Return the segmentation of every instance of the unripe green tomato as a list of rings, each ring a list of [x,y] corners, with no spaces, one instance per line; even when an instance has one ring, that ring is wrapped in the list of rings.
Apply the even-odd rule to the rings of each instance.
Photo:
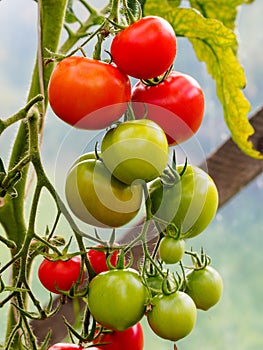
[[[188,165],[179,182],[178,182],[172,186],[166,186],[158,179],[154,180],[149,186],[149,190],[152,206],[152,213],[163,221],[167,222],[167,224],[172,223],[180,230],[180,238],[191,238],[203,232],[214,218],[218,207],[218,192],[215,184],[212,178],[204,171],[199,167]],[[180,165],[176,168],[179,174],[183,169],[184,165]]]
[[[117,179],[127,184],[131,184],[135,181],[141,180],[147,182],[152,180],[161,175],[166,166],[168,161],[169,149],[166,137],[164,131],[153,121],[145,119],[139,120],[130,120],[119,124],[114,128],[110,129],[105,135],[101,144],[101,156],[105,165]]]
[[[139,322],[144,315],[146,308],[148,293],[147,289],[143,283],[139,274],[136,270],[129,268],[125,269],[115,269],[100,273],[91,280],[88,293],[88,305],[91,313],[100,324],[109,329],[120,331],[125,330]]]
[[[175,292],[175,293],[159,295],[153,298],[152,304],[152,308],[147,315],[148,322],[151,328],[159,337],[173,341],[177,341],[187,336],[191,332],[195,325],[197,314],[197,312],[195,304],[191,297],[185,293],[180,291]]]
[[[94,159],[88,159],[76,164],[70,169],[66,179],[65,189],[66,197],[69,206],[73,213],[82,221],[93,226],[102,227],[119,227],[125,225],[136,216],[141,207],[142,195],[142,186],[139,184],[127,185],[117,180],[108,170],[101,161]]]
[[[160,243],[159,250],[160,258],[167,264],[175,264],[181,260],[184,254],[185,250],[185,241],[181,239],[176,239],[172,237],[166,236],[164,237],[163,237]]]
[[[214,268],[210,266],[206,266],[205,268],[198,270],[193,270],[186,275],[186,288],[185,292],[193,299],[198,309],[207,310],[216,304],[217,304],[221,297],[223,290],[223,283],[221,275]]]

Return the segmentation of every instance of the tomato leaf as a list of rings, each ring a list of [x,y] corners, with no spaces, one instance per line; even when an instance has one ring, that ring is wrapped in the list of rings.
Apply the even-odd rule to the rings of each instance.
[[[191,6],[199,11],[204,17],[217,19],[221,21],[225,26],[231,29],[235,29],[235,23],[237,15],[238,7],[243,4],[248,4],[253,2],[255,0],[215,0],[211,1],[203,0],[190,0]]]
[[[170,22],[178,36],[187,37],[192,44],[198,59],[206,63],[208,73],[212,76],[216,83],[217,94],[221,103],[223,108],[225,121],[231,133],[233,140],[243,152],[251,157],[261,159],[263,155],[253,148],[253,144],[249,141],[249,137],[255,132],[247,117],[250,110],[250,104],[244,95],[242,90],[246,84],[245,74],[235,54],[237,44],[237,40],[234,32],[217,19],[206,18],[199,12],[193,9],[187,8],[177,8],[169,5],[172,1],[161,2],[157,0],[148,0],[145,6],[145,11],[146,15],[157,15],[161,16]]]

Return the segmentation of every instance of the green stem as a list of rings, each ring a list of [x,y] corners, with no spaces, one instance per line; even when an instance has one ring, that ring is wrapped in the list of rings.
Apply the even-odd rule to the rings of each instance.
[[[0,120],[0,135],[1,135],[3,131],[13,124],[25,118],[26,118],[27,115],[32,106],[39,102],[43,100],[43,96],[44,95],[38,94],[30,100],[29,101],[25,106],[25,107],[20,110],[16,113],[5,120]]]
[[[45,47],[55,52],[57,49],[63,24],[65,12],[67,4],[67,0],[38,0],[40,18],[39,25],[39,49],[37,54],[37,58],[34,70],[30,89],[28,97],[28,101],[40,94],[47,97],[47,88],[50,75],[53,69],[53,65],[43,66],[42,58],[44,55]],[[17,183],[16,188],[18,195],[16,199],[5,198],[5,204],[0,209],[0,221],[5,231],[8,238],[16,243],[17,248],[11,251],[13,257],[17,256],[17,252],[20,252],[27,232],[26,224],[24,215],[25,197],[25,189],[28,171],[28,166],[23,168],[22,179]],[[28,154],[28,131],[27,124],[22,122],[16,136],[11,155],[9,167],[11,169],[22,159]],[[11,306],[9,314],[6,334],[6,338],[9,343],[9,336],[17,322],[14,309]],[[22,349],[20,338],[17,333],[11,333],[15,335],[12,338],[12,348],[18,350]],[[19,264],[12,264],[12,280],[15,282],[20,273],[19,268]],[[47,99],[45,99],[45,105],[47,105]],[[42,106],[42,114],[45,112]],[[28,334],[30,334],[30,329],[28,329]],[[30,347],[35,348],[34,344]]]

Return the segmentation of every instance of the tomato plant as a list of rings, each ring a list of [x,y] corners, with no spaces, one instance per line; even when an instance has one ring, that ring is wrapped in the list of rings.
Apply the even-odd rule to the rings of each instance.
[[[177,239],[172,237],[166,236],[161,239],[159,250],[160,258],[167,264],[174,264],[180,261],[182,258],[184,254],[185,250],[185,241],[182,239]]]
[[[156,334],[162,338],[171,340],[172,341],[176,341],[185,337],[191,332],[195,324],[197,312],[196,307],[193,301],[190,296],[183,292],[178,291],[173,293],[160,295],[156,296],[152,301],[152,308],[147,314],[147,319],[149,324],[151,328]]]
[[[107,264],[107,254],[111,254],[110,259],[110,264],[114,267],[116,267],[118,259],[118,255],[119,253],[118,249],[114,249],[114,250],[106,248],[106,252],[105,250],[91,249],[88,250],[87,255],[92,268],[96,274],[109,270],[109,268]],[[98,244],[97,248],[101,248],[103,246]]]
[[[79,256],[75,256],[67,260],[57,260],[53,261],[46,258],[42,261],[38,269],[38,276],[40,281],[45,288],[51,292],[58,294],[60,294],[60,290],[69,291],[72,287],[78,280],[80,276],[81,270],[81,260]],[[84,275],[80,278],[83,282]]]
[[[143,350],[144,346],[144,335],[142,327],[140,323],[138,323],[133,326],[123,331],[111,331],[107,330],[101,333],[98,338],[95,339],[94,344],[101,343],[107,343],[109,344],[102,345],[100,349],[113,350],[123,350],[125,347],[125,350]]]
[[[222,279],[207,263],[195,265],[190,272],[181,262],[182,254],[198,255],[185,249],[188,238],[192,238],[204,231],[214,217],[218,206],[218,194],[215,184],[208,174],[194,165],[168,165],[170,146],[186,141],[198,131],[204,114],[204,93],[197,81],[189,75],[171,69],[177,54],[177,39],[173,27],[177,28],[180,36],[185,34],[192,40],[199,57],[204,60],[217,81],[217,88],[229,126],[239,144],[250,154],[255,154],[247,141],[249,131],[241,133],[238,127],[248,126],[243,119],[247,104],[240,96],[240,85],[245,86],[241,68],[234,69],[236,46],[233,32],[217,20],[213,21],[192,9],[180,8],[179,2],[168,1],[164,17],[171,19],[171,24],[159,16],[142,17],[142,13],[158,12],[159,5],[144,1],[108,1],[104,8],[97,10],[86,1],[81,1],[81,17],[88,10],[88,17],[79,19],[75,7],[77,1],[36,1],[38,19],[37,52],[36,62],[25,106],[4,120],[0,118],[0,135],[15,123],[20,123],[9,157],[0,160],[0,221],[4,234],[0,236],[0,243],[9,249],[10,257],[0,267],[1,307],[9,306],[5,340],[0,348],[16,350],[46,348],[51,338],[48,329],[44,341],[38,338],[35,321],[51,318],[69,298],[82,299],[78,311],[81,324],[76,327],[65,319],[69,339],[79,344],[56,343],[49,349],[143,349],[143,335],[140,323],[145,315],[152,330],[161,337],[175,342],[189,334],[195,325],[197,308],[207,310],[219,300],[222,292]],[[84,134],[89,144],[89,131],[103,129],[103,136],[96,145],[96,151],[86,153],[77,158],[66,173],[64,200],[49,178],[43,163],[41,145],[48,104],[61,121],[65,122],[71,135]],[[59,295],[51,295],[48,305],[43,305],[38,294],[31,285],[31,275],[35,271],[46,290]],[[46,232],[39,229],[39,220],[43,191],[47,191],[54,206],[46,207],[44,213]],[[70,237],[68,241],[61,232],[60,219],[67,221]],[[37,271],[33,269],[35,257],[45,256]],[[27,181],[32,169],[35,184],[27,189]],[[164,264],[175,264],[177,279]],[[220,38],[225,35],[229,43],[227,54],[222,54],[226,47]],[[140,80],[131,91],[130,76]],[[112,39],[107,57],[104,49],[108,38]],[[59,320],[51,326],[54,333],[62,325]],[[68,254],[67,249],[73,240],[75,252]],[[63,27],[66,38],[59,48]],[[134,255],[138,270],[131,269]],[[168,226],[173,228],[175,234],[169,234]],[[61,147],[62,152],[67,153],[67,147]],[[86,53],[93,45],[93,52]],[[133,226],[132,219],[139,219]],[[131,227],[122,227],[130,222]]]
[[[179,180],[172,185],[167,186],[158,179],[151,183],[149,187],[149,191],[151,200],[153,215],[169,223],[172,223],[180,230],[182,238],[191,238],[203,232],[215,216],[218,206],[218,193],[216,185],[210,176],[199,167],[188,165]],[[185,165],[178,165],[176,169],[179,175],[183,170]]]
[[[153,120],[163,128],[166,134],[169,145],[179,144],[193,136],[199,128],[203,119],[204,111],[204,96],[203,91],[198,82],[192,76],[176,71],[172,71],[164,81],[156,85],[151,86],[147,85],[142,82],[138,82],[134,87],[132,91],[132,101],[134,101],[133,107],[136,118],[143,118],[145,111],[145,104],[147,109],[147,118]]]
[[[147,301],[147,290],[142,281],[140,276],[136,270],[130,268],[122,270],[116,269],[103,272],[92,279],[89,286],[88,297],[88,303],[90,310],[96,321],[105,327],[114,330],[121,331],[125,330],[139,322],[143,316],[145,312]]]
[[[73,213],[81,220],[91,225],[101,227],[118,227],[126,224],[136,216],[141,206],[142,196],[142,188],[140,184],[136,184],[130,186],[116,180],[100,160],[93,159],[89,159],[79,163],[72,167],[67,176],[65,187],[66,198],[69,206]]]
[[[84,349],[83,347],[75,344],[65,343],[58,343],[53,345],[47,350],[69,350],[74,349],[78,350],[77,349],[81,350]],[[91,347],[89,349],[93,350],[97,350],[100,348],[95,347]]]
[[[162,18],[157,16],[147,16],[137,21],[118,33],[113,39],[111,46],[111,53],[113,60],[119,68],[120,70],[133,77],[140,79],[146,79],[153,78],[164,73],[173,63],[176,55],[176,37],[173,29],[169,22]],[[147,39],[144,37],[147,32]]]
[[[204,267],[191,270],[186,276],[186,288],[185,292],[193,299],[198,309],[207,310],[216,304],[217,304],[221,297],[223,289],[223,282],[221,276],[217,270],[210,266],[206,266]]]
[[[130,101],[131,88],[129,79],[114,66],[101,61],[79,56],[72,56],[64,59],[57,64],[50,78],[48,92],[49,102],[55,114],[65,122],[77,128],[92,129],[102,129],[109,126],[115,121],[119,119],[126,109],[126,102]]]
[[[168,158],[168,144],[163,130],[155,123],[149,120],[144,119],[142,120],[131,120],[121,123],[117,126],[109,130],[102,139],[101,148],[101,156],[105,165],[116,178],[125,183],[130,184],[137,180],[143,180],[147,182],[152,180],[161,174],[167,164]]]

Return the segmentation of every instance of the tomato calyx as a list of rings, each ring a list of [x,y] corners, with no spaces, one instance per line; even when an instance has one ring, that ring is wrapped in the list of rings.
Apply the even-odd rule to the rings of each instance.
[[[149,86],[154,86],[158,85],[166,80],[171,72],[173,68],[173,63],[166,71],[166,72],[161,75],[158,76],[150,79],[141,79],[141,81],[144,85]]]
[[[176,165],[177,165],[176,160],[176,154],[174,150],[173,153],[172,162],[171,165],[169,163],[167,167],[163,172],[163,173],[160,177],[162,184],[166,187],[172,187],[176,185],[176,184],[180,182],[181,178],[185,172],[187,168],[188,163],[186,157],[183,169],[179,172],[178,171]]]
[[[186,254],[190,255],[193,263],[193,266],[187,268],[194,270],[201,270],[206,268],[211,263],[211,259],[208,255],[204,253],[204,250],[202,246],[200,256],[197,252],[189,251],[185,251]]]

